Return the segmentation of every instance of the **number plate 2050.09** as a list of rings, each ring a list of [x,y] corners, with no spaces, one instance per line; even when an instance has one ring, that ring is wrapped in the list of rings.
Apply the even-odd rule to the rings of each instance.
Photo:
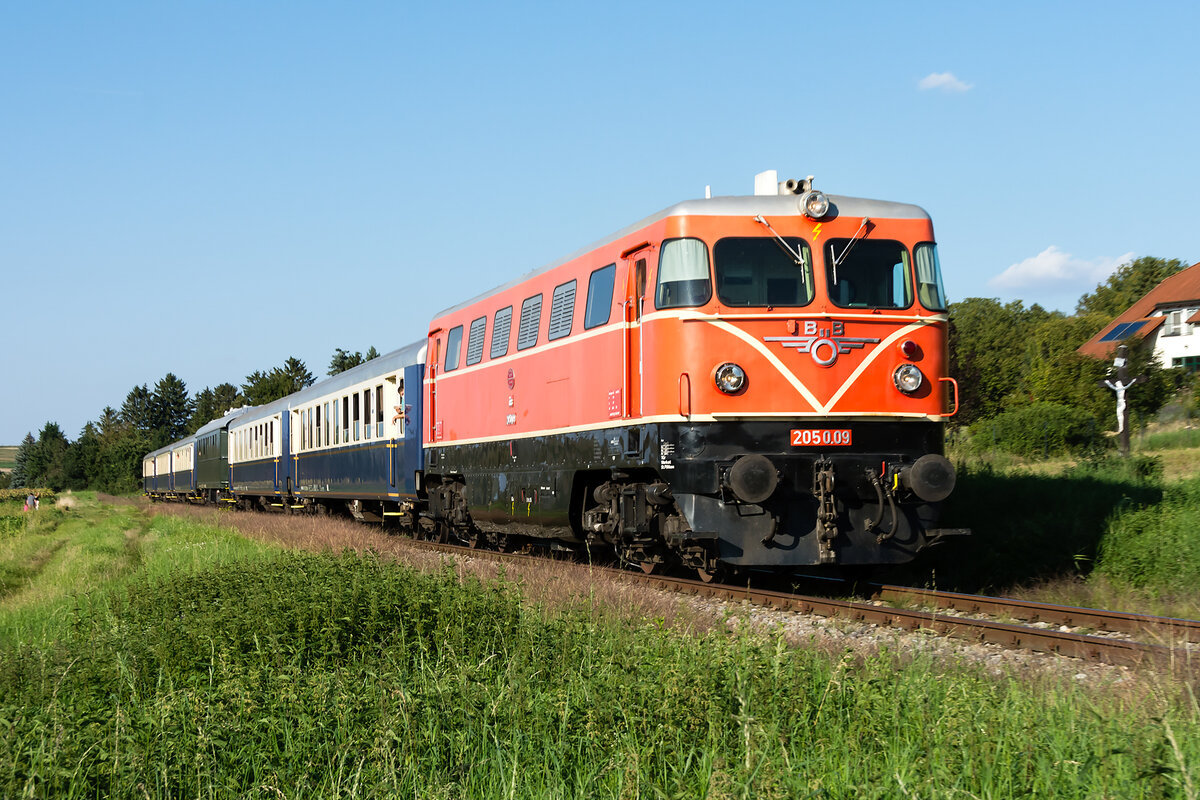
[[[802,429],[800,430],[790,430],[791,446],[851,446],[851,431],[847,429]]]

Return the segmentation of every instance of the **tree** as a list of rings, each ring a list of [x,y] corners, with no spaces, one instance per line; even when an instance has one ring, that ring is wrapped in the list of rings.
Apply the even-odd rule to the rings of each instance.
[[[26,480],[27,484],[34,487],[48,487],[58,491],[65,489],[67,484],[66,457],[69,443],[58,425],[53,422],[47,422],[40,433],[37,441],[29,450],[25,464]]]
[[[331,376],[335,375],[379,357],[379,353],[374,346],[370,346],[365,356],[360,352],[351,353],[341,348],[337,348],[331,359],[328,375]]]
[[[133,428],[140,431],[150,431],[153,427],[152,411],[151,410],[152,396],[146,385],[134,386],[127,395],[120,412],[121,420]]]
[[[1186,264],[1177,259],[1166,260],[1153,257],[1141,257],[1122,265],[1090,294],[1083,295],[1078,302],[1076,309],[1077,314],[1101,314],[1105,319],[1101,327],[1126,310],[1164,280],[1185,268]]]
[[[36,442],[30,433],[28,433],[18,448],[14,461],[14,466],[11,476],[11,488],[24,488],[29,487],[27,467],[30,455],[36,447]]]
[[[1019,300],[1002,306],[996,299],[970,298],[949,307],[950,374],[959,384],[960,422],[965,423],[996,415],[1006,407],[1006,398],[1026,390],[1024,384],[1027,359],[1026,340],[1033,327],[1053,316],[1037,305],[1025,309]]]
[[[195,410],[189,425],[189,431],[194,432],[209,422],[222,417],[232,409],[246,403],[238,387],[228,383],[223,383],[213,388],[206,388],[195,396]]]
[[[242,393],[248,403],[255,406],[265,404],[298,391],[314,383],[315,379],[301,360],[291,357],[285,361],[284,366],[274,368],[268,372],[256,371],[247,377],[242,387]]]
[[[186,384],[172,373],[167,373],[156,385],[150,399],[149,414],[152,430],[156,432],[163,445],[180,439],[187,431],[188,423],[192,415],[193,405],[188,395]]]

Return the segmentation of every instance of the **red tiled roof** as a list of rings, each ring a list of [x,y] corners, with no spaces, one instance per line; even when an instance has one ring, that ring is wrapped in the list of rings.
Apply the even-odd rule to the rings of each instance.
[[[1164,280],[1078,349],[1079,354],[1100,358],[1108,358],[1119,344],[1119,340],[1101,341],[1107,334],[1119,325],[1137,321],[1148,322],[1127,338],[1142,339],[1163,324],[1165,317],[1161,316],[1153,317],[1149,315],[1161,305],[1200,304],[1200,262]],[[1189,318],[1188,322],[1200,322],[1200,312]]]

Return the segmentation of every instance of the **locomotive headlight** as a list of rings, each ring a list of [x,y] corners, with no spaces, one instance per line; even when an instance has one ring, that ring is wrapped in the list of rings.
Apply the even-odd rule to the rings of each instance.
[[[911,394],[917,391],[922,385],[924,381],[924,377],[919,368],[912,364],[904,364],[897,368],[893,375],[894,383],[897,389],[906,394]]]
[[[800,208],[804,214],[814,219],[820,219],[827,215],[829,211],[830,205],[828,197],[821,192],[817,191],[810,191],[803,194],[800,199]]]
[[[731,395],[737,394],[743,390],[746,384],[746,374],[742,368],[736,364],[728,362],[717,367],[714,373],[714,380],[718,390]]]

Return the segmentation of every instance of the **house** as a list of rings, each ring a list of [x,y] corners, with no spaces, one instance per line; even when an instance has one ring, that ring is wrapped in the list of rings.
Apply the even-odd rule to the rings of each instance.
[[[1119,343],[1150,347],[1164,367],[1181,367],[1193,372],[1200,371],[1200,262],[1164,280],[1078,349],[1081,354],[1109,360]]]

